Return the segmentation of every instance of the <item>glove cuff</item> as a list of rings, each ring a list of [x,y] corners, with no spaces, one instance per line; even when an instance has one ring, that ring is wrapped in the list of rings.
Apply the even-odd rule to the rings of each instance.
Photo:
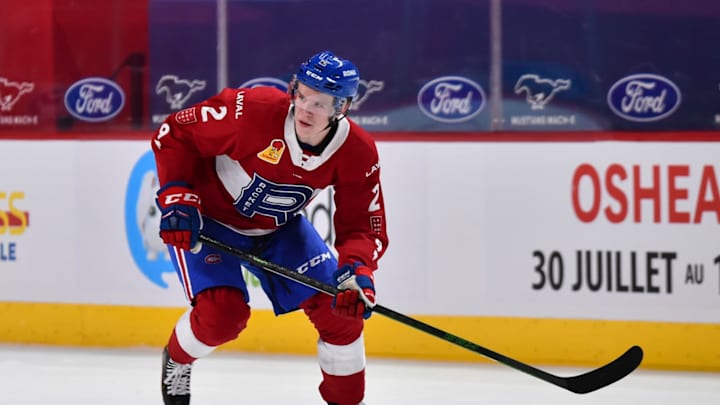
[[[175,204],[180,204],[193,206],[199,210],[201,206],[201,201],[199,195],[192,190],[187,183],[177,182],[168,183],[158,190],[157,195],[157,201],[159,208],[164,209]]]
[[[374,272],[367,266],[366,266],[359,262],[356,262],[353,266],[355,270],[355,274],[361,276],[365,276],[369,278],[374,282]]]
[[[157,191],[157,195],[159,195],[164,192],[168,189],[172,187],[181,187],[192,190],[193,188],[189,183],[182,181],[171,181],[166,183]]]
[[[346,264],[342,266],[336,271],[334,275],[337,285],[341,289],[374,289],[374,278],[373,271],[368,267],[359,262],[356,262],[352,264]]]

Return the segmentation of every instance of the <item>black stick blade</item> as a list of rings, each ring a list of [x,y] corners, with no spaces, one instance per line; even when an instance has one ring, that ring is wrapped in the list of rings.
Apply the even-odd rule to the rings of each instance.
[[[565,388],[575,393],[582,394],[588,393],[597,390],[613,383],[625,377],[638,367],[642,361],[643,357],[643,351],[641,347],[637,346],[633,346],[622,355],[615,360],[602,367],[580,375],[563,379]]]

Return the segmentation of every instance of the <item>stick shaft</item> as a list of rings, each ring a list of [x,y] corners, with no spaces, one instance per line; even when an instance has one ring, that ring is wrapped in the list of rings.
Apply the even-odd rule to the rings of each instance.
[[[635,369],[641,362],[643,355],[642,350],[637,346],[633,346],[620,357],[604,366],[581,375],[573,377],[562,377],[554,375],[479,345],[470,341],[378,304],[373,308],[374,312],[463,348],[484,356],[493,360],[560,387],[576,393],[585,393],[593,391],[608,385],[624,377]],[[339,291],[337,288],[317,280],[233,247],[204,235],[200,235],[200,241],[221,251],[227,252],[269,272],[289,279],[334,297]]]

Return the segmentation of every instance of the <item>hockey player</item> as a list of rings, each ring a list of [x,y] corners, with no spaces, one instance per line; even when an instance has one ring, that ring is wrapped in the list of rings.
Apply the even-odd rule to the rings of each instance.
[[[165,405],[189,404],[191,367],[194,361],[210,354],[215,348],[238,337],[250,317],[248,292],[241,268],[242,264],[260,280],[277,316],[301,308],[319,333],[317,352],[322,379],[318,390],[328,404],[353,405],[362,403],[365,386],[365,354],[362,330],[376,300],[373,273],[387,246],[383,197],[380,183],[378,155],[373,138],[345,115],[358,90],[359,72],[354,64],[327,51],[314,55],[297,69],[287,94],[270,87],[224,89],[219,94],[168,117],[151,140],[161,187],[157,193],[157,203],[162,213],[160,236],[167,245],[191,308],[178,320],[163,352],[162,393]],[[260,270],[232,256],[197,242],[200,233],[335,286],[342,291],[334,298],[294,282]],[[334,186],[336,210],[334,218],[336,258],[300,210],[316,195],[327,186]]]

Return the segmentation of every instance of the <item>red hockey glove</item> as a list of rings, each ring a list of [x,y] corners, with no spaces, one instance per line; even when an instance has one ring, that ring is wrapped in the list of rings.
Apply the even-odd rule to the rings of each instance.
[[[162,213],[160,223],[160,236],[165,243],[196,254],[202,247],[198,240],[203,224],[202,216],[200,212],[200,197],[190,189],[189,185],[181,182],[170,182],[158,190],[156,202]]]
[[[375,297],[374,278],[371,269],[358,262],[357,262],[352,265],[347,264],[341,267],[333,274],[333,278],[336,280],[337,288],[341,290],[333,299],[332,309],[332,313],[338,316],[349,318],[357,320],[364,319],[368,319],[372,314],[372,309],[375,305]]]

